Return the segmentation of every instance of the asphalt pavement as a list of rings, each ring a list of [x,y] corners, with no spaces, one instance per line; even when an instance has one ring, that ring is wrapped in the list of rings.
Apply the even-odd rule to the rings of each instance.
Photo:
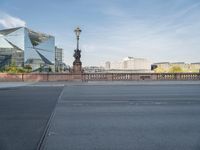
[[[13,83],[13,85],[9,86],[8,85],[0,88],[0,150],[36,150],[43,135],[47,125],[49,119],[55,107],[58,98],[62,90],[62,87],[35,87],[27,86],[24,84],[17,83]]]
[[[40,146],[40,150],[134,150],[200,150],[200,81],[194,81],[176,82],[170,81],[136,82],[50,82],[28,83],[8,83],[0,84],[0,150],[37,150]]]
[[[54,117],[51,122],[51,126],[43,146],[45,150],[200,150],[200,84],[186,84],[182,83],[176,84],[166,84],[167,82],[164,84],[143,84],[111,84],[100,84],[86,83],[78,85],[66,85],[57,105]]]

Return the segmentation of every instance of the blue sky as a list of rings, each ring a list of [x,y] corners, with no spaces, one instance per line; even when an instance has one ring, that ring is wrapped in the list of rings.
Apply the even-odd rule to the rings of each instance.
[[[0,30],[9,27],[21,26],[25,25],[34,30],[54,35],[56,39],[56,44],[60,47],[64,48],[65,57],[64,58],[66,63],[71,65],[73,60],[73,51],[76,45],[75,36],[73,32],[74,28],[78,26],[83,30],[80,41],[82,52],[82,60],[84,65],[99,65],[108,60],[114,61],[119,60],[127,56],[146,58],[154,62],[167,61],[182,61],[190,63],[191,62],[200,62],[200,0],[51,0],[36,0],[32,1],[26,0],[0,0]]]

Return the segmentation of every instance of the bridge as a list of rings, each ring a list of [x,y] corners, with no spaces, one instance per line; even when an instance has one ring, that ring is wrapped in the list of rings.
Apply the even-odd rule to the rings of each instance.
[[[200,73],[83,73],[79,74],[71,73],[26,73],[14,74],[4,73],[0,73],[0,81],[87,81],[132,81],[149,80],[153,81],[160,80],[200,80]]]
[[[86,74],[83,74],[83,80],[88,81],[97,80],[102,81],[100,80],[111,81],[118,81],[135,80],[200,80],[200,73],[90,73]]]

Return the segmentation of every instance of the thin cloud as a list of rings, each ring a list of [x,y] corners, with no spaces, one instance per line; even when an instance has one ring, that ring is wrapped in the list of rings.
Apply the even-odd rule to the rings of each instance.
[[[127,15],[123,10],[116,7],[110,7],[108,8],[103,10],[102,13],[109,16],[114,17],[126,17]]]
[[[12,28],[17,27],[26,26],[26,22],[23,20],[17,17],[15,17],[5,13],[1,13],[0,11],[0,26],[4,27],[5,28]]]

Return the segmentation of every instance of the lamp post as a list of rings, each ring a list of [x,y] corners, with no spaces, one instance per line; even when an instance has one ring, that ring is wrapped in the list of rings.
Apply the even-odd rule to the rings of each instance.
[[[79,44],[80,34],[82,30],[78,27],[74,30],[76,36],[77,42],[77,46],[75,50],[74,51],[74,55],[73,55],[75,59],[73,63],[73,72],[76,73],[81,73],[82,71],[82,62],[80,61],[81,55],[81,50],[79,48]]]
[[[76,35],[77,41],[77,51],[79,48],[79,40],[80,34],[82,30],[78,27],[74,30],[74,31]]]

